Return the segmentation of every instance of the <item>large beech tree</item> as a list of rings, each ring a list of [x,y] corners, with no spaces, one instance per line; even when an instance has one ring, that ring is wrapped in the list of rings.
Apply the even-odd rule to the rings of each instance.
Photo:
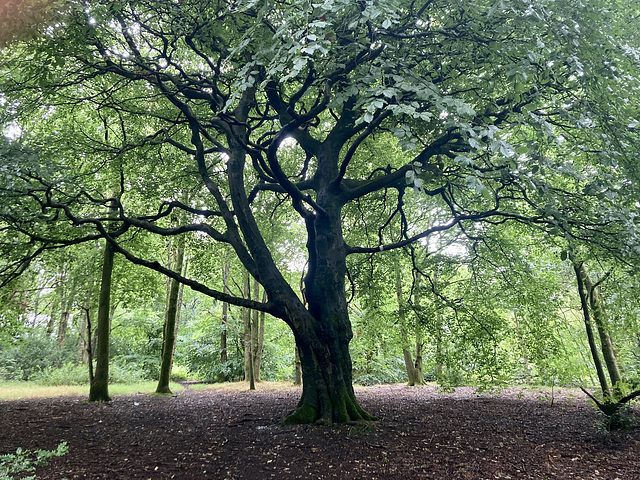
[[[104,236],[116,252],[224,302],[265,312],[284,320],[294,332],[303,372],[303,394],[287,422],[340,422],[372,418],[358,405],[352,385],[349,345],[352,334],[347,307],[347,256],[397,249],[453,227],[467,231],[472,224],[515,221],[563,233],[575,240],[606,239],[615,212],[618,226],[627,227],[625,214],[615,210],[612,196],[601,195],[615,176],[613,144],[599,134],[601,111],[589,107],[593,76],[614,65],[624,52],[600,30],[601,12],[576,0],[559,2],[414,0],[197,0],[63,2],[67,13],[34,39],[15,43],[3,53],[2,100],[23,134],[23,142],[42,153],[37,162],[8,164],[12,179],[2,190],[21,208],[2,209],[2,222],[20,235],[25,264],[37,251]],[[163,267],[153,256],[130,249],[124,241],[140,229],[166,236],[197,232],[230,246],[251,276],[263,286],[267,300],[245,299],[195,281]],[[269,218],[291,218],[294,213],[306,231],[306,272],[300,293],[287,282],[274,253],[291,247],[264,240]],[[121,196],[105,199],[86,182],[99,182],[103,166],[119,161]],[[174,182],[193,184],[191,202],[181,202]],[[184,211],[188,220],[176,228],[165,221],[176,208]],[[600,201],[603,208],[583,210],[584,202]],[[434,207],[447,221],[429,222]],[[103,214],[105,204],[118,211],[114,218]],[[79,140],[68,142],[71,129]],[[67,128],[56,128],[63,117]]]

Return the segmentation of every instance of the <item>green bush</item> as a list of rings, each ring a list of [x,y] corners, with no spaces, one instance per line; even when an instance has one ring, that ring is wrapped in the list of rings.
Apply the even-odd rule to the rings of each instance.
[[[216,332],[215,334],[207,334],[187,341],[181,340],[180,344],[176,350],[176,362],[186,367],[190,375],[201,381],[210,382],[217,381],[222,378],[229,380],[244,378],[244,357],[242,352],[237,349],[228,349],[228,361],[223,364],[220,361],[220,355],[219,338]]]
[[[60,368],[56,368],[48,367],[33,374],[31,380],[40,385],[45,386],[78,385],[89,385],[89,379],[88,366],[81,364],[80,365],[69,363]],[[121,365],[117,363],[112,363],[109,368],[109,384],[130,384],[137,383],[143,380],[141,373],[135,366]]]
[[[160,353],[156,354],[134,354],[114,356],[113,359],[112,364],[126,369],[130,371],[135,371],[141,378],[149,380],[156,380],[159,378],[161,358],[160,357]]]
[[[48,367],[33,374],[30,379],[36,383],[43,386],[79,385],[85,385],[89,383],[89,377],[88,366],[83,364],[79,365],[68,363],[59,368],[54,368]]]
[[[407,377],[403,362],[397,359],[389,359],[385,361],[378,359],[374,359],[367,362],[365,368],[359,369],[357,365],[354,365],[353,376],[353,382],[362,385],[371,385],[395,383],[406,381]]]
[[[186,381],[190,379],[189,371],[186,367],[179,365],[173,365],[171,375],[171,381],[178,382],[182,381]]]
[[[0,350],[0,363],[3,367],[0,373],[5,380],[30,380],[33,375],[48,368],[54,368],[73,361],[78,357],[76,347],[71,342],[60,349],[55,339],[43,332],[31,331],[19,338],[11,345]]]
[[[61,442],[55,450],[39,450],[31,451],[18,448],[14,454],[10,454],[0,455],[0,480],[14,480],[13,474],[25,472],[33,472],[37,466],[43,466],[47,464],[47,460],[55,456],[63,456],[69,451],[66,442]],[[20,477],[24,480],[34,480],[36,476],[29,476],[27,477]]]
[[[134,366],[120,365],[117,363],[113,363],[109,369],[109,383],[114,384],[131,384],[141,382],[143,377],[139,369]]]

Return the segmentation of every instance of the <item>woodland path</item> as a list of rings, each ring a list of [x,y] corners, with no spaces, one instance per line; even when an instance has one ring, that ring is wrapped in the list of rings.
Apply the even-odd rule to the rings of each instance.
[[[635,480],[640,478],[640,429],[614,432],[610,437],[596,430],[598,414],[578,390],[556,392],[552,403],[550,393],[508,389],[497,395],[478,394],[469,388],[459,388],[453,393],[439,393],[432,387],[410,387],[394,385],[362,388],[355,392],[365,408],[382,420],[366,425],[282,427],[278,422],[296,405],[300,389],[261,387],[255,393],[237,389],[186,390],[174,397],[152,397],[142,394],[117,397],[111,404],[87,404],[84,397],[0,401],[0,454],[14,452],[17,447],[52,449],[61,441],[68,441],[70,453],[37,470],[37,479],[236,479],[448,479],[586,479]]]

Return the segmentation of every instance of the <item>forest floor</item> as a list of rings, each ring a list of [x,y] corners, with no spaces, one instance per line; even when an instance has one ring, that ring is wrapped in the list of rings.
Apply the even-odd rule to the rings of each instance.
[[[509,389],[497,394],[480,394],[469,388],[459,388],[453,393],[439,393],[434,387],[378,386],[357,389],[356,393],[362,405],[381,420],[369,423],[333,426],[282,426],[279,422],[295,406],[301,390],[294,388],[276,388],[266,385],[251,393],[244,387],[202,390],[188,388],[174,397],[154,397],[143,394],[118,396],[110,404],[88,404],[79,396],[7,401],[0,401],[0,454],[14,452],[19,447],[27,449],[53,449],[62,441],[68,442],[70,452],[37,469],[36,479],[248,479],[449,479],[611,479],[630,480],[640,478],[640,429],[617,431],[607,435],[597,428],[598,414],[580,391],[537,391]]]

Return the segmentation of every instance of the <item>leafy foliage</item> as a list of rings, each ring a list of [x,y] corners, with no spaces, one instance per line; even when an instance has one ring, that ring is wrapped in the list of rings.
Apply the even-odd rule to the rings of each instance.
[[[0,480],[14,480],[13,475],[27,472],[31,472],[35,470],[37,466],[47,465],[47,460],[53,457],[57,457],[64,456],[68,451],[68,447],[66,442],[61,442],[55,450],[43,450],[41,449],[33,451],[25,450],[18,448],[15,453],[11,454],[0,455]],[[33,476],[19,477],[23,480],[33,480],[37,477]]]

